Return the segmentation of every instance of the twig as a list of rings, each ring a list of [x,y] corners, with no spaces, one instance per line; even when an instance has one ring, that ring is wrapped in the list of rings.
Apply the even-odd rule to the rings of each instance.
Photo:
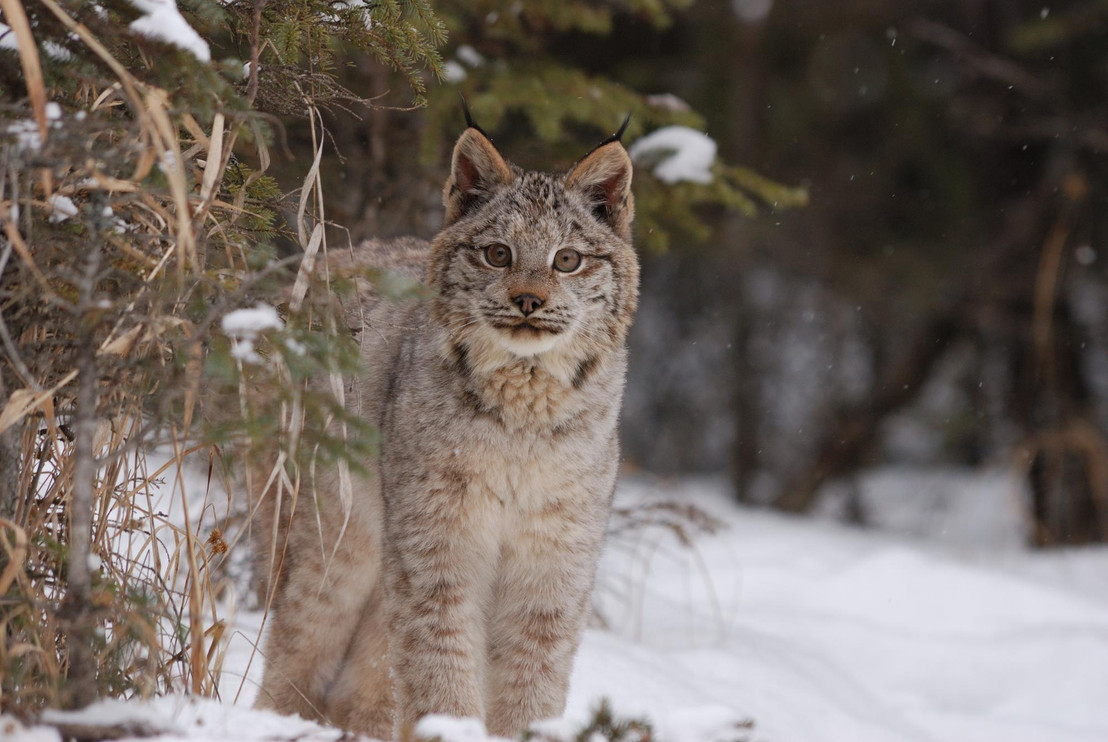
[[[250,39],[250,46],[251,56],[249,78],[246,97],[248,106],[252,109],[258,92],[260,55],[260,29],[262,9],[267,0],[254,0],[254,5]]]
[[[95,654],[91,645],[92,632],[90,595],[91,585],[89,562],[93,494],[96,472],[94,443],[95,439],[98,377],[95,341],[90,319],[94,306],[94,294],[101,261],[101,245],[98,238],[90,241],[88,256],[83,274],[77,320],[86,326],[79,335],[77,361],[79,375],[75,427],[74,477],[69,506],[69,548],[67,590],[62,612],[66,620],[67,644],[69,651],[67,705],[72,708],[82,708],[93,702],[97,695]]]
[[[1058,96],[1054,87],[1027,72],[1016,63],[987,51],[959,32],[942,24],[924,19],[917,19],[910,24],[911,33],[920,40],[942,48],[961,57],[981,76],[1013,87],[1020,90],[1029,97],[1041,101],[1056,100]]]

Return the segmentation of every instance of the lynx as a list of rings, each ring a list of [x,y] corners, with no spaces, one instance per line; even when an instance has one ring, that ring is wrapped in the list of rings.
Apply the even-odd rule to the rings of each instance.
[[[564,709],[572,660],[586,623],[590,594],[615,484],[619,455],[617,431],[627,364],[625,341],[638,300],[638,261],[630,243],[633,212],[632,165],[617,133],[563,175],[525,171],[505,161],[484,132],[470,121],[455,146],[444,192],[445,226],[431,244],[413,239],[366,243],[335,267],[362,276],[366,269],[388,270],[426,282],[427,295],[398,302],[378,298],[365,280],[352,318],[368,375],[347,383],[347,405],[380,429],[379,455],[365,463],[372,476],[356,482],[353,512],[344,523],[335,471],[314,475],[315,503],[302,503],[295,519],[286,500],[264,552],[280,556],[259,706],[326,720],[370,736],[407,738],[420,717],[431,712],[482,719],[491,733],[513,737],[535,720],[556,716]],[[274,515],[273,497],[265,496],[262,509]]]

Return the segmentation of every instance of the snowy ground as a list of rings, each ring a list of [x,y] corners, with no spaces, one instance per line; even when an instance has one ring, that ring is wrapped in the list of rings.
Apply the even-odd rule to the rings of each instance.
[[[565,719],[543,725],[545,732],[565,738],[580,728],[601,698],[609,698],[617,715],[648,717],[661,741],[874,742],[1076,742],[1108,740],[1108,548],[1035,553],[1021,549],[1013,532],[1019,522],[1011,480],[1002,475],[917,474],[885,471],[864,479],[861,499],[885,530],[865,531],[818,520],[792,518],[734,507],[721,486],[707,481],[625,481],[619,498],[624,504],[666,498],[698,505],[724,522],[725,528],[683,546],[668,528],[645,528],[613,538],[600,570],[596,603],[609,628],[588,630],[577,659]],[[170,696],[147,704],[113,703],[87,713],[106,720],[136,715],[166,732],[162,740],[337,740],[339,732],[249,709],[261,668],[258,656],[242,681],[259,617],[246,613],[232,641],[221,687],[224,703]],[[19,742],[57,740],[52,729],[18,730],[10,720],[0,720],[0,734]],[[474,739],[465,729],[439,723],[449,739]],[[926,502],[927,518],[910,516]],[[979,523],[976,541],[966,521]]]

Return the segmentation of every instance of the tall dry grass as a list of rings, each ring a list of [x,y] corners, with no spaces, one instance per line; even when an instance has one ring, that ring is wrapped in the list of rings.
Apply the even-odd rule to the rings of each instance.
[[[341,375],[352,369],[353,356],[329,310],[335,302],[318,258],[328,251],[320,167],[325,137],[312,89],[302,90],[301,103],[312,124],[317,153],[297,197],[281,201],[268,171],[270,120],[249,111],[258,90],[260,24],[246,28],[255,72],[230,91],[240,97],[190,106],[188,93],[163,87],[125,64],[127,43],[93,31],[72,5],[49,0],[0,0],[0,9],[16,37],[29,106],[9,108],[0,127],[0,342],[0,691],[0,710],[28,716],[45,707],[80,707],[101,696],[143,696],[170,691],[216,694],[229,623],[226,564],[247,546],[245,506],[213,507],[211,487],[202,501],[191,501],[179,471],[206,466],[209,483],[224,481],[253,446],[281,452],[274,479],[297,494],[300,468],[325,458],[345,468],[345,456],[358,452],[365,430],[342,413]],[[227,312],[260,300],[285,306],[284,326],[256,338],[260,364],[238,356],[219,324]],[[42,32],[60,38],[96,72],[67,87],[49,85],[41,73]],[[271,246],[276,236],[297,245],[300,253],[281,261]],[[283,227],[274,213],[283,203],[292,217]],[[349,476],[344,476],[343,502],[350,504]],[[254,169],[235,156],[236,149],[250,155]],[[321,390],[311,378],[329,379]],[[293,282],[291,295],[277,288]]]

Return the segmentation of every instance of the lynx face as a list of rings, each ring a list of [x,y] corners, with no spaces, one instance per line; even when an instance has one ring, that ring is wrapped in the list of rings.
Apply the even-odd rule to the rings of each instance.
[[[516,359],[547,355],[564,358],[569,366],[623,343],[637,299],[638,262],[628,241],[632,204],[629,188],[631,164],[618,141],[601,146],[565,175],[526,172],[504,162],[483,133],[470,128],[455,149],[454,170],[446,188],[447,228],[436,238],[431,280],[438,294],[434,311],[447,329],[452,344],[461,344],[473,360],[490,367],[507,364]]]

